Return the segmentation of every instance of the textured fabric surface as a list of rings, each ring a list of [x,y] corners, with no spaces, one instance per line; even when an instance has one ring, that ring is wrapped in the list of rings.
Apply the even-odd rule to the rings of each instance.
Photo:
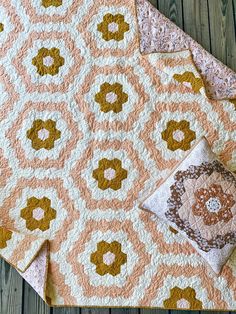
[[[222,99],[230,98],[232,99],[236,98],[236,75],[232,70],[228,68],[208,52],[199,44],[168,19],[151,5],[148,0],[137,0],[138,14],[138,19],[140,27],[141,41],[141,51],[145,53],[160,52],[174,52],[186,49],[190,49],[192,53],[194,61],[206,83],[206,89],[208,94],[211,98]]]
[[[198,252],[209,264],[214,271],[218,274],[228,259],[235,247],[236,243],[235,225],[236,203],[236,176],[225,168],[223,164],[219,162],[214,154],[213,154],[207,141],[203,138],[174,170],[155,192],[144,201],[141,206],[145,209],[155,213],[158,217],[164,220],[186,237]],[[180,144],[174,138],[171,143],[172,147]]]
[[[24,275],[49,304],[57,306],[138,306],[175,308],[236,309],[235,283],[236,269],[234,254],[229,260],[218,277],[183,237],[158,221],[150,214],[139,209],[138,205],[184,156],[199,139],[205,135],[213,150],[232,172],[236,170],[235,155],[235,103],[227,100],[221,101],[207,99],[204,83],[194,64],[189,49],[176,53],[142,55],[140,51],[138,27],[134,0],[122,2],[117,0],[41,1],[10,0],[0,2],[2,23],[0,57],[0,152],[1,168],[0,191],[0,225],[7,231],[0,233],[3,248],[0,253],[4,258],[4,251],[14,253],[5,257],[9,262],[23,271],[27,268]],[[26,247],[22,246],[18,255],[11,237],[11,233],[31,239]],[[32,266],[42,271],[43,280],[32,276]],[[46,240],[50,245],[39,251]]]
[[[38,238],[33,235],[27,235],[9,230],[0,226],[0,253],[3,258],[13,266],[20,271],[24,272],[30,265],[32,261],[36,256],[38,252],[44,244],[45,239]]]
[[[39,295],[42,299],[46,299],[45,289],[47,284],[48,264],[48,254],[49,252],[48,243],[45,243],[45,244],[34,258],[32,262],[27,269],[23,272],[19,271],[20,275],[28,282]]]

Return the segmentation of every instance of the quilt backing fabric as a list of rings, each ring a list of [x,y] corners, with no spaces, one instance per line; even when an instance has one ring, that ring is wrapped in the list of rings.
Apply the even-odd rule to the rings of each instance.
[[[236,310],[236,253],[232,255],[219,276],[215,274],[189,243],[182,236],[149,213],[138,208],[140,203],[185,155],[202,136],[206,136],[213,150],[230,171],[236,171],[236,155],[235,74],[207,53],[188,36],[188,46],[177,49],[173,45],[177,38],[169,36],[173,31],[176,35],[180,30],[145,1],[121,0],[41,0],[3,0],[0,5],[0,130],[0,214],[0,255],[15,267],[50,306],[90,306],[147,307]],[[159,47],[153,34],[157,28],[167,41],[165,49]],[[202,54],[204,63],[197,61],[197,51]],[[223,79],[217,81],[215,65]]]

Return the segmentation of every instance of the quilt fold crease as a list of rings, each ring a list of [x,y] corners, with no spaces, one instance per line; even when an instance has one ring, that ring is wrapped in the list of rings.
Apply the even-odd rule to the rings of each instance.
[[[163,53],[170,52],[176,52],[188,49],[191,51],[194,62],[204,81],[205,81],[207,93],[210,98],[217,99],[236,99],[236,76],[235,72],[226,66],[207,51],[198,43],[171,21],[161,13],[147,0],[137,0],[137,13],[141,43],[141,52],[145,54],[159,52]]]
[[[39,238],[32,235],[28,235],[7,229],[4,227],[0,226],[0,257],[1,257],[18,271],[21,275],[35,290],[45,301],[45,292],[47,275],[48,255],[48,241],[42,238]]]

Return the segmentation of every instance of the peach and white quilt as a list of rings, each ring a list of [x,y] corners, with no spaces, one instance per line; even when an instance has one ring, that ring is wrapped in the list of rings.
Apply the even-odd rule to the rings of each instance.
[[[139,204],[185,155],[202,136],[206,137],[216,155],[232,172],[236,171],[236,74],[224,66],[162,15],[145,0],[2,0],[0,6],[0,237],[0,255],[18,271],[50,306],[90,306],[145,307],[236,310],[236,252],[233,253],[219,275],[215,273],[184,237],[149,213],[140,209]]]

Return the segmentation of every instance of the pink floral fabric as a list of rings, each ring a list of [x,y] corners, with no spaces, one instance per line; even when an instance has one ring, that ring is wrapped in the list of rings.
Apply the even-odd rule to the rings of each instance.
[[[137,0],[137,6],[138,20],[141,39],[141,50],[143,53],[164,52],[174,52],[186,49],[190,49],[195,63],[205,82],[208,95],[212,98],[219,99],[225,99],[227,98],[232,99],[236,98],[236,74],[204,49],[204,48],[163,15],[154,7],[150,4],[148,0]]]
[[[195,248],[207,261],[215,272],[219,273],[222,267],[225,263],[232,252],[236,244],[236,179],[235,175],[225,168],[223,164],[219,161],[211,151],[208,143],[206,139],[202,139],[183,161],[151,196],[144,201],[142,207],[153,212],[166,221],[185,236]]]
[[[39,295],[42,299],[45,299],[45,285],[47,280],[48,266],[48,253],[49,255],[48,248],[48,244],[46,243],[39,252],[38,254],[32,262],[31,264],[25,272],[20,272],[21,276],[26,280]]]

